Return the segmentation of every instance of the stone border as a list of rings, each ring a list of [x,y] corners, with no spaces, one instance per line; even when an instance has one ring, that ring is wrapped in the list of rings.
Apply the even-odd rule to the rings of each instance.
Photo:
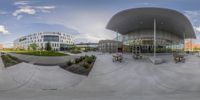
[[[87,75],[88,77],[89,75],[92,70],[94,66],[94,64],[96,61],[97,57],[95,55],[95,59],[93,63],[92,61],[92,65],[91,63],[89,70],[88,68],[89,72]]]
[[[1,52],[0,55],[0,70],[6,69],[5,68],[5,66],[1,57]]]

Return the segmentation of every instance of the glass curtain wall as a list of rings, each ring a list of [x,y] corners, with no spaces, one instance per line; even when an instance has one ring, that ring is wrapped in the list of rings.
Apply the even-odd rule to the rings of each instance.
[[[143,53],[153,53],[153,33],[150,31],[142,31],[135,33],[131,33],[123,36],[123,43],[125,46],[125,51],[126,51],[130,52],[131,50],[130,49],[134,46],[140,46],[142,54]],[[173,51],[175,51],[180,52],[184,50],[184,40],[177,36],[173,34],[165,32],[159,31],[158,32],[156,40],[157,44],[156,51],[158,53],[169,53]]]

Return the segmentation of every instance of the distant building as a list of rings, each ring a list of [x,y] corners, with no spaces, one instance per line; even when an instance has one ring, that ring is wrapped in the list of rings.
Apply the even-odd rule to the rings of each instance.
[[[52,50],[56,51],[63,50],[69,46],[67,45],[71,45],[74,44],[74,40],[73,36],[70,35],[66,33],[56,32],[38,32],[40,33],[35,33],[21,37],[15,40],[14,43],[14,48],[24,49],[28,49],[29,45],[34,43],[36,44],[38,49],[43,50],[46,48],[46,44],[49,42],[50,42],[52,49]]]
[[[0,50],[3,49],[3,44],[0,44]]]
[[[75,47],[79,47],[81,50],[88,51],[96,51],[98,47],[98,43],[79,43],[75,45],[77,46]]]
[[[188,40],[186,41],[185,42],[185,46],[184,47],[185,51],[191,51],[200,50],[200,43],[195,43],[191,41],[193,40]]]
[[[98,43],[80,43],[76,44],[77,47],[86,48],[84,47],[97,48],[98,47]]]
[[[101,52],[105,52],[114,53],[120,51],[122,51],[122,46],[123,46],[122,42],[113,40],[100,40],[98,46],[98,50]]]

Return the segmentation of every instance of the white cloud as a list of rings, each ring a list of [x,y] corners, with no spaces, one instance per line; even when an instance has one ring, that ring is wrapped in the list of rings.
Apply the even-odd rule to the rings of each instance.
[[[200,32],[200,26],[198,27],[194,27],[194,29],[198,32]]]
[[[190,20],[194,26],[196,26],[200,25],[200,19],[199,21],[200,15],[200,10],[195,10],[193,11],[184,11],[184,13]]]
[[[97,10],[91,9],[89,10],[82,10],[71,12],[69,12],[65,14],[62,13],[62,16],[57,17],[57,15],[53,15],[49,17],[44,19],[47,22],[51,24],[51,23],[55,24],[61,24],[76,30],[81,34],[76,35],[75,37],[76,43],[83,41],[81,42],[98,42],[99,40],[108,39],[112,39],[116,37],[116,33],[110,30],[106,29],[106,26],[111,17],[112,17],[113,13],[114,12],[102,10]]]
[[[18,21],[19,20],[22,18],[22,14],[26,14],[33,15],[37,13],[38,12],[46,13],[50,13],[54,8],[55,10],[55,6],[34,6],[24,5],[20,5],[17,10],[15,10],[12,14],[12,15],[17,17]]]
[[[199,13],[200,11],[196,10],[198,11],[184,11],[184,12],[186,15],[191,17],[192,16],[199,16],[200,14]]]
[[[20,20],[23,16],[22,15],[18,15],[17,18],[17,20]]]
[[[200,17],[200,10],[195,10],[193,11],[184,11],[184,13],[190,20],[192,24],[196,34],[197,40],[198,42],[200,39],[200,19],[199,21]]]
[[[8,30],[4,27],[6,26],[0,25],[0,33],[3,34],[9,34]]]
[[[68,19],[67,21],[63,21],[67,26],[71,26],[73,25],[77,31],[79,31],[81,34],[75,38],[77,39],[75,40],[84,40],[82,39],[88,40],[84,42],[98,42],[99,40],[108,39],[113,39],[115,36],[114,32],[109,30],[105,28],[110,18],[108,18],[113,16],[109,13],[111,12],[103,12],[99,11],[97,14],[96,12],[90,13],[82,11],[83,12],[77,12],[77,13],[73,15],[72,19]]]
[[[145,2],[143,3],[135,3],[138,5],[144,5],[147,6],[154,5],[156,4]]]
[[[50,13],[51,11],[51,10],[55,9],[55,6],[35,6],[37,7],[33,7],[39,10],[44,13]]]
[[[45,10],[55,9],[55,6],[37,6],[34,8],[41,9],[47,9]]]
[[[196,35],[197,39],[200,39],[200,26],[195,26],[194,28]]]
[[[22,13],[28,14],[32,15],[36,13],[35,9],[34,9],[29,6],[24,6],[22,7],[21,7],[14,12],[13,15],[13,16],[17,16]]]
[[[13,4],[16,5],[26,5],[30,2],[28,1],[17,1]]]

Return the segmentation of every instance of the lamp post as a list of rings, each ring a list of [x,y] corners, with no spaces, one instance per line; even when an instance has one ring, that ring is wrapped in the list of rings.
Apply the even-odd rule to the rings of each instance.
[[[154,19],[154,58],[156,58],[156,19]]]

